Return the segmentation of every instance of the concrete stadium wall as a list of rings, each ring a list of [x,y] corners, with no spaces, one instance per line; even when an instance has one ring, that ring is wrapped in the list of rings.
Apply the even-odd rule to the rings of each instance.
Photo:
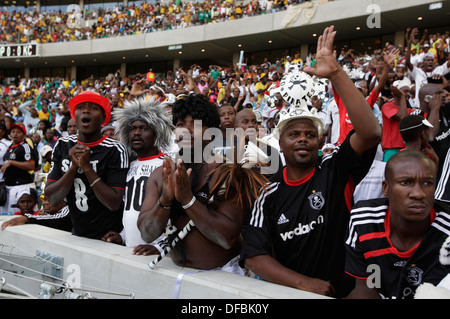
[[[147,265],[157,256],[136,256],[131,254],[132,248],[91,239],[75,236],[70,233],[38,225],[26,224],[25,225],[9,227],[0,232],[0,264],[10,256],[34,257],[37,251],[42,252],[46,255],[63,258],[63,281],[72,282],[76,274],[74,270],[79,269],[82,288],[86,289],[91,292],[92,297],[100,299],[107,299],[128,298],[132,292],[135,299],[173,299],[176,288],[179,282],[179,299],[322,299],[327,297],[217,270],[200,272],[194,269],[178,267],[171,261],[170,257],[164,257],[152,271]],[[39,294],[41,282],[36,275],[27,269],[19,268],[17,274],[27,273],[32,280],[26,279],[22,276],[12,275],[5,272],[0,268],[0,278],[6,278],[6,283],[23,289],[36,298]],[[46,282],[61,284],[61,281],[47,277]],[[0,224],[13,217],[2,215],[0,219]],[[87,292],[75,289],[75,293],[83,293]],[[60,299],[62,295],[55,295],[55,299]],[[46,269],[51,269],[50,263]],[[101,293],[106,290],[111,293]],[[181,274],[185,275],[180,279]]]
[[[283,11],[272,14],[262,15],[245,19],[241,19],[214,24],[198,26],[188,28],[121,37],[117,37],[101,39],[47,44],[42,44],[41,57],[51,57],[69,55],[99,54],[107,52],[154,48],[173,45],[218,40],[231,37],[282,30],[282,23],[287,11]],[[355,17],[368,16],[367,7],[372,4],[378,4],[383,11],[396,10],[413,6],[436,2],[432,0],[380,0],[376,1],[370,0],[339,0],[320,4],[309,25],[316,24]],[[289,27],[297,27],[302,25],[301,18]]]

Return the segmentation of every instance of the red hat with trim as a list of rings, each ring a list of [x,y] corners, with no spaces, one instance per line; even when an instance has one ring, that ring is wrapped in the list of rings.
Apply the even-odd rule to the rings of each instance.
[[[72,98],[68,103],[70,112],[72,119],[76,118],[75,117],[75,112],[76,106],[82,103],[87,102],[91,102],[97,104],[102,107],[105,113],[105,122],[101,125],[103,126],[109,123],[111,118],[111,108],[110,101],[106,98],[102,96],[98,93],[93,91],[85,91]]]
[[[10,132],[13,128],[17,128],[20,129],[26,136],[27,132],[26,129],[24,125],[15,123],[16,124],[11,124],[10,127]]]

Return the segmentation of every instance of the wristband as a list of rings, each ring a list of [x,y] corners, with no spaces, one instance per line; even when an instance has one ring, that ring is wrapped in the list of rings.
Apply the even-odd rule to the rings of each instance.
[[[189,208],[193,205],[196,200],[196,198],[194,195],[191,200],[188,204],[184,205],[182,205],[182,208],[185,210]]]
[[[100,177],[98,178],[92,183],[90,185],[91,188],[99,181],[102,179]]]
[[[159,199],[158,200],[158,205],[164,209],[169,210],[171,210],[171,206],[166,206],[162,205]]]

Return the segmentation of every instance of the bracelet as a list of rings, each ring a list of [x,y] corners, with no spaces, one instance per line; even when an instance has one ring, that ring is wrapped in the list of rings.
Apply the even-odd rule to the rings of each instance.
[[[164,209],[169,210],[171,210],[171,206],[166,206],[162,205],[159,199],[158,200],[158,205]]]
[[[90,184],[91,189],[97,182],[101,180],[100,176],[99,179],[98,177],[95,181]]]
[[[191,200],[188,204],[184,205],[182,205],[182,208],[185,210],[189,208],[193,205],[196,200],[196,198],[194,195]]]

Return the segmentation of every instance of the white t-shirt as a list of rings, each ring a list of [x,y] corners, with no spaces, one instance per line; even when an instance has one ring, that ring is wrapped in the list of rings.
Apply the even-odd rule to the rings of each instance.
[[[424,85],[428,83],[428,77],[430,77],[433,75],[445,75],[450,72],[449,62],[447,61],[441,65],[437,67],[431,72],[425,72],[420,68],[413,66],[413,70],[410,73],[413,78],[415,82],[416,89],[415,90],[415,100],[416,105],[419,105],[419,94],[420,88]]]
[[[339,110],[334,98],[328,103],[327,110],[327,114],[325,122],[325,126],[333,125],[331,127],[331,137],[329,143],[336,144],[338,141],[340,133],[340,131]]]
[[[382,190],[382,183],[384,179],[384,174],[386,162],[380,161],[375,159],[372,164],[369,171],[361,182],[357,185],[353,194],[355,204],[357,201],[384,197]]]

